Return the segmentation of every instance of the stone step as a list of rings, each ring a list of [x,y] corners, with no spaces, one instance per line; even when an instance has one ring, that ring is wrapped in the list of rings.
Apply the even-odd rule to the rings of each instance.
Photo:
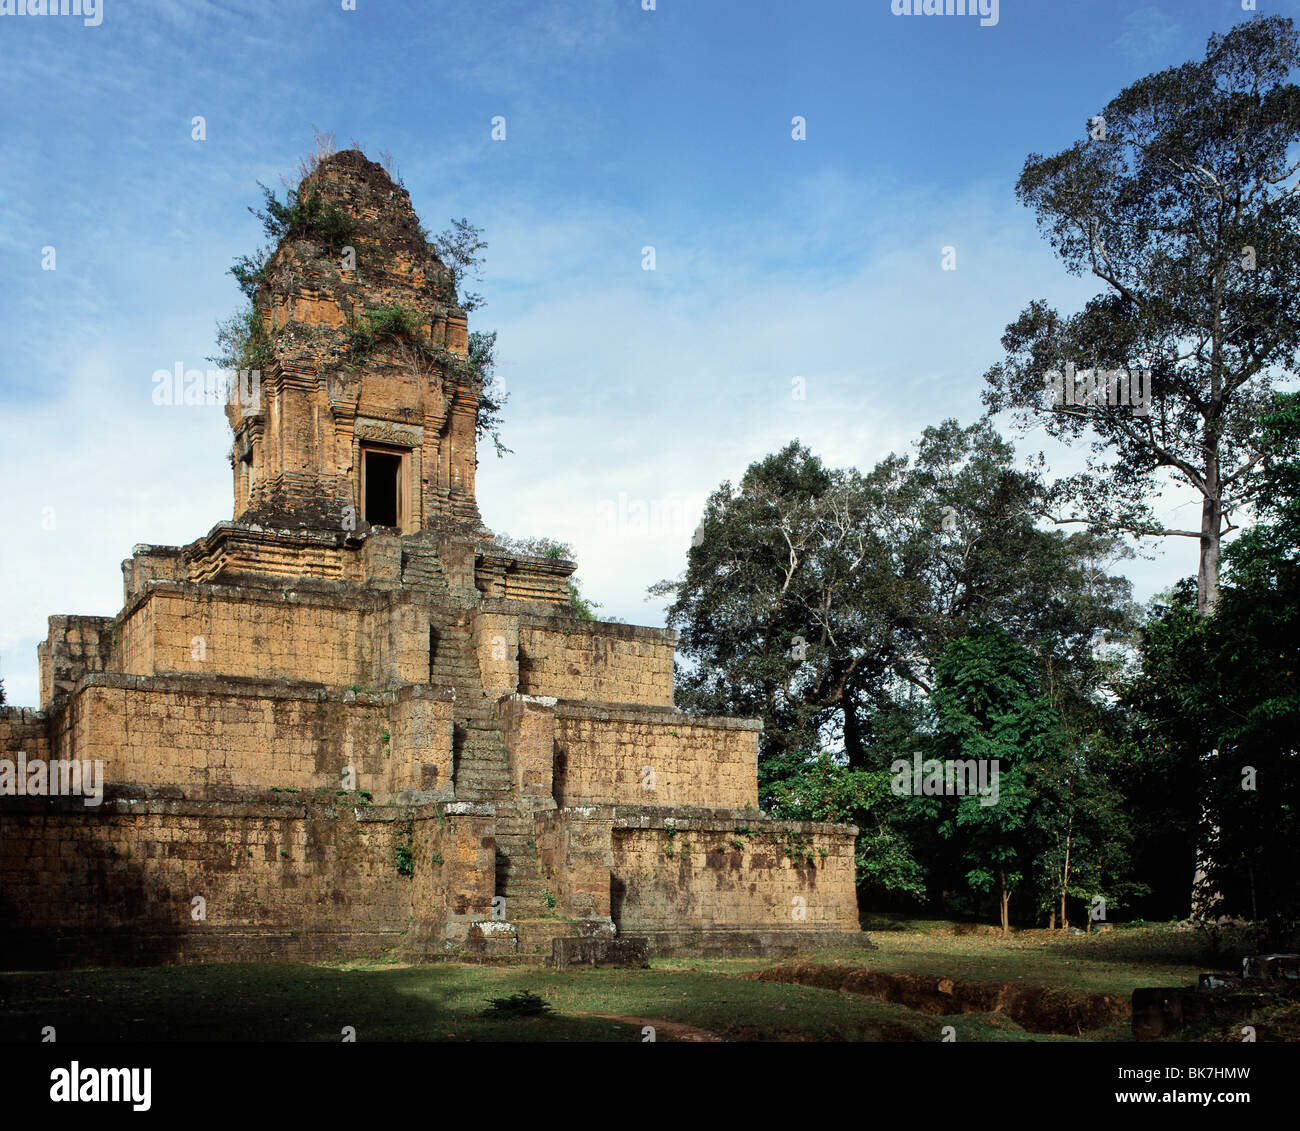
[[[487,802],[496,805],[496,890],[508,900],[508,915],[521,914],[532,920],[547,914],[546,891],[532,817],[520,811],[514,801],[509,761],[495,699],[484,692],[470,632],[458,624],[434,625],[435,652],[430,665],[430,682],[451,688],[456,693],[452,710],[455,791],[459,799]]]
[[[540,885],[541,877],[538,857],[535,853],[528,857],[502,852],[497,861],[497,871],[499,875],[503,874],[520,883]]]

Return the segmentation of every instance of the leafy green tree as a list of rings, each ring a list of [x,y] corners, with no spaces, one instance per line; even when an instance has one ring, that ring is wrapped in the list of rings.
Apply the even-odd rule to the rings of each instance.
[[[1205,58],[1145,77],[1124,90],[1088,123],[1086,138],[1054,156],[1029,155],[1016,187],[1020,200],[1032,208],[1056,253],[1071,274],[1090,273],[1106,288],[1075,315],[1065,317],[1036,300],[1005,331],[1006,358],[987,372],[985,401],[992,413],[1008,410],[1022,427],[1038,427],[1068,443],[1092,436],[1087,470],[1060,481],[1044,513],[1058,522],[1083,522],[1101,531],[1192,538],[1199,543],[1198,608],[1206,612],[1218,600],[1221,540],[1237,527],[1232,518],[1251,498],[1251,472],[1261,457],[1256,425],[1273,386],[1294,371],[1300,339],[1300,166],[1294,155],[1300,136],[1300,89],[1287,80],[1300,60],[1300,41],[1289,18],[1256,18],[1210,39]],[[1083,403],[1050,405],[1045,386],[1069,364],[1082,373],[1149,372],[1147,410],[1090,400],[1083,385]],[[1157,520],[1152,507],[1164,475],[1194,490],[1202,501],[1199,529],[1171,529]]]
[[[1105,650],[1104,641],[1123,641],[1135,623],[1127,582],[1109,569],[1126,551],[1105,534],[1040,530],[1035,516],[1046,489],[1037,475],[1014,468],[1014,451],[985,423],[962,428],[951,421],[925,431],[911,456],[890,455],[869,472],[829,468],[797,441],[749,467],[737,488],[726,482],[710,498],[682,577],[651,589],[673,597],[667,623],[681,632],[676,702],[689,711],[763,718],[759,768],[760,802],[770,812],[807,812],[831,772],[834,788],[858,791],[853,820],[864,829],[859,875],[863,890],[912,895],[964,887],[972,863],[935,833],[945,814],[928,799],[884,797],[881,777],[894,760],[928,748],[934,728],[932,700],[938,663],[950,646],[979,624],[996,623],[1033,656],[1055,727],[1081,736],[1098,729],[1105,696],[1122,667],[1122,653]],[[1088,876],[1101,835],[1097,779],[1090,775],[1086,786],[1062,787],[1060,841],[1072,854],[1058,887]],[[1011,873],[1032,874],[1036,890],[1057,891],[1046,879],[1048,832],[1037,824],[1026,832],[1025,858]],[[834,770],[812,752],[835,749]],[[1120,861],[1103,866],[1113,888]]]
[[[683,579],[652,586],[651,594],[675,594],[666,622],[682,632],[679,653],[695,665],[678,669],[678,704],[697,711],[761,716],[766,724],[765,749],[771,754],[819,748],[818,731],[830,713],[843,705],[846,688],[863,665],[882,662],[871,654],[872,626],[863,617],[862,585],[871,571],[863,567],[867,555],[878,551],[878,540],[869,522],[870,503],[879,493],[854,472],[831,470],[796,442],[748,468],[737,491],[726,482],[709,499]]]
[[[1126,797],[1113,781],[1118,753],[1108,726],[1104,724],[1086,732],[1057,725],[1052,744],[1043,751],[1033,773],[1034,802],[1031,816],[1039,849],[1032,866],[1039,915],[1046,911],[1051,926],[1069,927],[1068,900],[1083,900],[1088,918],[1109,919],[1112,911],[1130,906],[1134,900],[1150,892],[1148,885],[1132,878],[1134,831]]]
[[[797,441],[749,467],[737,488],[726,482],[711,496],[682,578],[653,586],[651,593],[672,595],[666,620],[681,632],[678,703],[705,713],[759,716],[764,720],[763,759],[780,758],[841,743],[853,768],[881,768],[897,752],[897,742],[914,732],[932,685],[934,665],[948,644],[981,618],[1001,623],[1048,662],[1066,696],[1092,693],[1109,670],[1093,651],[1098,635],[1124,636],[1131,623],[1127,583],[1107,570],[1122,552],[1113,538],[1038,530],[1033,516],[1045,489],[1037,476],[1013,468],[1014,451],[984,423],[963,428],[951,421],[925,431],[913,457],[890,455],[865,476],[854,469],[830,469]]]
[[[925,752],[933,759],[984,766],[983,787],[993,784],[992,766],[998,766],[996,785],[985,798],[968,793],[957,801],[927,799],[925,804],[939,833],[957,847],[965,867],[965,881],[975,892],[997,892],[1003,932],[1010,930],[1013,895],[1023,886],[1037,899],[1036,910],[1067,926],[1067,898],[1083,899],[1090,908],[1119,907],[1143,887],[1129,879],[1131,833],[1122,795],[1108,780],[1110,744],[1102,733],[1083,731],[1064,717],[1047,689],[1043,662],[998,625],[980,624],[948,647],[936,670],[936,686],[929,702],[935,722]]]
[[[939,822],[940,835],[957,840],[968,866],[967,881],[977,892],[997,891],[1002,932],[1010,931],[1010,898],[1030,867],[1033,853],[1033,832],[1030,814],[1033,798],[1030,785],[1034,762],[1044,759],[1055,722],[1041,691],[1032,655],[997,626],[979,625],[950,645],[936,667],[936,680],[931,699],[936,727],[927,751],[933,759],[980,763],[997,790],[989,795],[967,794],[957,801],[953,815]]]
[[[913,846],[906,831],[890,815],[897,799],[891,793],[889,772],[856,770],[841,764],[827,751],[816,758],[800,764],[770,783],[765,809],[780,819],[850,823],[860,828],[855,857],[857,884],[863,895],[887,895],[902,894],[921,900],[926,894],[923,869],[915,857]]]

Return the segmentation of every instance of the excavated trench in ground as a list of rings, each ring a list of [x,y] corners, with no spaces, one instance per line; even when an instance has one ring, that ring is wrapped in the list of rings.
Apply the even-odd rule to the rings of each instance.
[[[896,973],[846,966],[796,962],[748,975],[756,979],[850,992],[897,1004],[930,1015],[950,1015],[962,1013],[1002,1013],[1029,1032],[1077,1035],[1131,1016],[1130,1000],[1125,996],[1070,991],[1003,981],[985,982],[961,982],[939,975]]]

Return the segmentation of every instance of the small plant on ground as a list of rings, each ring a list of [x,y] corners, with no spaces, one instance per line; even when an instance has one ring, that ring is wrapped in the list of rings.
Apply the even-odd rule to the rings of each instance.
[[[481,1012],[481,1016],[492,1019],[506,1019],[519,1017],[542,1016],[553,1015],[552,1007],[546,1000],[528,990],[501,998],[489,999],[489,1006]]]

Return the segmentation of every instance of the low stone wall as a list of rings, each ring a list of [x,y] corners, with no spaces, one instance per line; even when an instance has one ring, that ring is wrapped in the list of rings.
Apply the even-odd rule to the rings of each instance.
[[[565,703],[556,707],[554,797],[560,806],[625,803],[730,808],[757,807],[757,739],[762,725],[756,721],[683,715],[670,711]]]
[[[870,943],[858,925],[853,855],[856,827],[823,823],[774,821],[757,811],[664,809],[640,807],[579,806],[535,813],[536,837],[547,887],[556,897],[556,915],[596,920],[610,916],[620,935],[647,935],[654,954],[743,955],[787,952],[821,944]]]
[[[854,862],[855,827],[815,822],[772,821],[756,814],[716,812],[689,816],[662,810],[635,811],[619,808],[612,829],[611,913],[622,934],[681,933],[684,924],[705,932],[768,932],[806,934],[858,932]]]
[[[113,667],[134,675],[192,674],[299,680],[341,686],[378,686],[401,682],[428,682],[430,671],[430,611],[427,593],[395,590],[348,594],[319,588],[284,590],[264,587],[198,586],[189,583],[155,582],[124,611],[118,624]],[[393,552],[400,568],[400,545]]]
[[[562,617],[522,616],[518,632],[519,692],[531,695],[626,704],[672,706],[673,657],[677,635],[673,631]]]
[[[471,922],[489,915],[494,881],[491,814],[481,807],[446,805],[412,807],[337,807],[324,802],[243,801],[237,803],[118,798],[92,811],[65,799],[1,799],[0,811],[0,963],[8,969],[80,962],[174,962],[216,957],[335,957],[398,948],[424,956],[462,945]]]
[[[373,620],[378,598],[302,592],[156,581],[123,612],[120,624],[120,655],[116,658],[122,671],[134,675],[196,674],[301,680],[330,684],[370,686],[377,673],[376,627]],[[423,653],[427,678],[427,634]]]
[[[55,757],[103,761],[105,782],[144,785],[183,784],[188,796],[201,796],[214,788],[336,790],[343,786],[345,767],[355,771],[355,789],[370,791],[377,801],[407,790],[450,794],[452,767],[451,701],[448,692],[427,687],[380,695],[269,681],[175,676],[155,678],[100,674],[88,677],[53,719]]]

